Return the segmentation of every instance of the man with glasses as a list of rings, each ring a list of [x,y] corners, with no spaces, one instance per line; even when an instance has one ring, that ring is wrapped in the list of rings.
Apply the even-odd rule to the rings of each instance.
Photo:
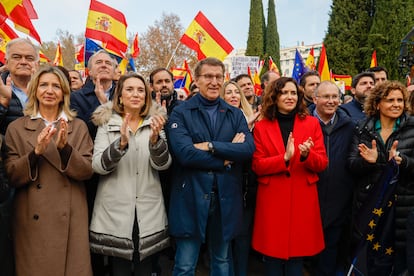
[[[174,163],[169,214],[169,222],[170,232],[176,241],[176,254],[173,275],[194,275],[201,244],[207,242],[210,255],[210,275],[229,275],[231,263],[229,253],[230,242],[237,233],[241,223],[243,202],[242,193],[242,163],[252,157],[254,149],[254,143],[243,114],[240,110],[225,103],[220,97],[220,92],[224,79],[224,64],[216,58],[206,58],[198,63],[195,69],[195,82],[200,92],[187,101],[175,107],[171,114],[166,127],[170,149],[174,159]]]
[[[325,249],[317,256],[313,273],[316,275],[336,275],[336,271],[340,265],[344,265],[347,260],[341,260],[341,263],[337,263],[338,247],[342,232],[349,221],[351,211],[353,180],[346,168],[346,163],[348,152],[348,147],[352,138],[355,125],[349,116],[342,110],[338,108],[340,101],[340,91],[336,84],[329,81],[324,81],[315,89],[313,100],[315,104],[309,107],[311,115],[318,118],[323,132],[325,145],[329,161],[329,165],[327,169],[319,174],[318,189],[318,193],[325,240]]]

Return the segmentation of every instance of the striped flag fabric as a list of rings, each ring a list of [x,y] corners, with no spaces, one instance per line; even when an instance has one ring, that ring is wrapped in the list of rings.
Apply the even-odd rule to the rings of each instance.
[[[318,68],[318,72],[320,75],[321,82],[326,80],[330,81],[331,79],[331,74],[329,70],[328,59],[327,60],[326,49],[325,47],[322,43],[321,55],[320,53]]]
[[[376,52],[376,50],[374,50],[372,54],[370,65],[370,68],[378,66]]]
[[[10,26],[9,27],[5,21],[4,22],[0,24],[0,62],[5,63],[6,46],[9,41],[13,39],[18,37],[18,36],[13,30]]]
[[[138,33],[136,33],[133,41],[131,47],[131,57],[135,59],[136,58],[139,56],[140,51],[138,39]]]
[[[27,34],[36,40],[41,43],[40,37],[33,25],[31,21],[31,17],[34,17],[33,11],[30,11],[30,16],[23,3],[23,0],[2,0],[0,3],[0,18],[1,18],[0,22],[4,22],[7,18],[11,20],[14,24],[16,29],[22,32]]]
[[[85,37],[100,42],[102,47],[103,48],[115,53],[121,57],[124,57],[128,47],[128,42],[126,34],[127,23],[123,13],[98,1],[94,0],[91,0],[90,5],[86,27]]]
[[[315,59],[314,53],[314,49],[312,46],[311,50],[310,50],[305,63],[305,66],[309,68],[309,70],[313,71],[316,70]]]
[[[233,50],[233,47],[213,25],[205,16],[200,10],[187,29],[182,37],[181,36],[180,42],[188,47],[193,50],[197,52],[198,60],[203,59],[207,57],[215,57],[222,60]]]
[[[57,45],[55,57],[53,63],[54,66],[63,66],[63,60],[61,46],[59,41]]]

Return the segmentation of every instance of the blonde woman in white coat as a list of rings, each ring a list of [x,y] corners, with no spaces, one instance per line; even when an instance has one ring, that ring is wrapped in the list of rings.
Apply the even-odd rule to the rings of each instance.
[[[171,158],[163,130],[166,119],[160,107],[156,105],[152,105],[150,93],[143,77],[137,74],[123,75],[118,82],[113,98],[113,102],[99,107],[93,114],[92,119],[99,126],[96,134],[92,166],[95,172],[101,175],[97,191],[90,228],[90,235],[91,251],[112,257],[112,275],[117,276],[126,275],[131,276],[131,266],[136,275],[149,275],[150,263],[142,260],[168,246],[167,219],[158,172],[167,169],[171,163]]]

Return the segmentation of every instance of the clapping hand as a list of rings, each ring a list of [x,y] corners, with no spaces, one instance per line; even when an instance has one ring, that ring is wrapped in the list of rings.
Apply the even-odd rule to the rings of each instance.
[[[376,162],[378,157],[378,153],[377,149],[376,140],[372,140],[372,148],[370,148],[366,145],[362,143],[358,145],[358,147],[361,157],[365,160],[370,163],[374,163]]]
[[[40,133],[37,138],[37,145],[35,146],[34,153],[37,155],[42,155],[46,150],[54,134],[56,133],[57,129],[51,124],[47,126],[40,132]]]
[[[128,127],[131,115],[129,114],[131,113],[126,113],[122,124],[121,127],[120,132],[121,136],[120,141],[120,149],[123,151],[128,144],[129,140],[129,131]]]
[[[57,147],[60,151],[67,143],[68,133],[68,124],[62,117],[59,121],[60,125],[60,128],[57,134],[58,136],[56,142]]]
[[[151,127],[150,142],[153,146],[154,145],[156,144],[159,138],[159,134],[160,132],[163,128],[165,123],[166,123],[166,119],[163,116],[159,115],[155,115],[151,118],[151,122],[150,125]]]
[[[298,145],[299,151],[300,151],[300,155],[305,158],[309,155],[310,150],[314,145],[313,141],[311,137],[310,137],[303,143]]]

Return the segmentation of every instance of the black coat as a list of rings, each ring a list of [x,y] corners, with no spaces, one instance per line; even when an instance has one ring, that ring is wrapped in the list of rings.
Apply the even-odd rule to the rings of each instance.
[[[336,113],[336,119],[331,131],[329,131],[327,126],[321,122],[321,126],[324,137],[324,142],[329,161],[327,169],[320,173],[319,172],[318,193],[321,211],[321,215],[324,228],[332,226],[341,226],[347,217],[348,219],[351,213],[353,182],[353,178],[346,166],[347,157],[355,126],[354,122],[351,119],[343,110],[338,109]],[[314,106],[309,106],[310,111],[313,115]]]
[[[95,111],[97,107],[101,105],[95,93],[95,84],[91,81],[87,81],[82,88],[76,91],[71,93],[71,100],[70,98],[71,105],[71,109],[76,110],[78,118],[82,119],[87,125],[89,133],[93,140],[95,139],[97,128],[91,120],[91,114]],[[115,89],[115,84],[114,82],[110,91],[110,95],[109,100],[111,100]]]
[[[359,208],[369,195],[372,188],[378,181],[387,163],[390,149],[394,141],[398,139],[398,150],[403,160],[399,167],[399,178],[396,190],[397,197],[395,218],[396,228],[396,248],[401,249],[405,247],[407,217],[411,209],[414,208],[414,117],[403,114],[400,118],[400,124],[397,130],[392,133],[384,145],[379,135],[374,129],[376,118],[370,117],[365,120],[357,124],[353,138],[348,159],[348,165],[356,180],[354,204],[354,212],[358,212]],[[377,162],[373,164],[368,163],[359,155],[358,144],[363,143],[370,147],[373,139],[377,141],[378,157]]]

